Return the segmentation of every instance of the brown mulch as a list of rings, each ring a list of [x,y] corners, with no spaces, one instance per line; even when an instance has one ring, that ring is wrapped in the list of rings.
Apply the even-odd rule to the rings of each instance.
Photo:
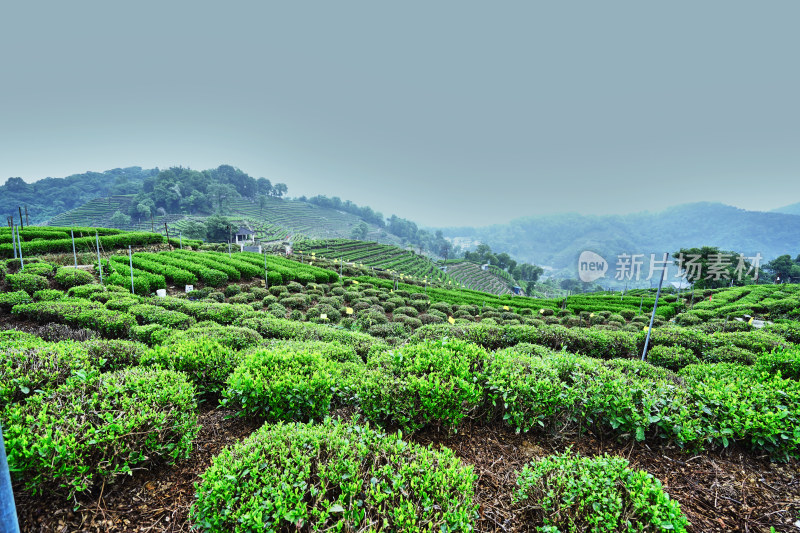
[[[661,480],[668,493],[680,503],[691,524],[690,532],[729,531],[768,532],[771,525],[778,531],[798,531],[793,524],[800,511],[800,464],[796,461],[787,464],[775,463],[737,450],[690,455],[673,448],[603,442],[587,434],[572,442],[568,438],[543,435],[518,435],[499,425],[466,424],[455,436],[430,430],[412,437],[418,443],[451,448],[464,463],[473,465],[479,477],[476,490],[480,516],[476,531],[507,532],[533,531],[532,525],[516,523],[510,497],[515,485],[515,472],[531,460],[564,451],[568,446],[584,455],[611,454],[626,457],[633,467],[646,470]],[[204,406],[200,414],[201,430],[190,459],[173,467],[163,466],[141,471],[79,498],[80,508],[76,511],[74,502],[55,496],[31,496],[20,486],[15,486],[16,501],[22,532],[189,532],[188,512],[194,500],[194,484],[222,448],[251,434],[260,424],[237,418],[226,419],[230,411]]]
[[[150,470],[139,470],[129,477],[120,479],[112,485],[100,487],[91,494],[79,498],[80,509],[74,511],[75,503],[60,496],[31,496],[20,486],[13,486],[21,532],[187,532],[191,530],[188,518],[190,507],[194,500],[194,484],[211,463],[211,459],[224,447],[245,437],[262,425],[239,418],[225,419],[232,411],[203,407],[198,420],[202,426],[189,459],[172,467],[164,465]]]
[[[632,468],[646,470],[660,480],[671,497],[679,502],[690,523],[689,532],[735,531],[752,532],[769,532],[772,526],[778,531],[795,532],[800,531],[794,524],[800,513],[800,462],[773,463],[766,457],[756,457],[741,450],[730,450],[693,455],[672,447],[654,447],[633,443],[604,442],[590,435],[584,435],[573,441],[566,437],[557,438],[549,435],[519,435],[499,425],[466,425],[455,436],[429,431],[414,438],[418,443],[449,447],[464,463],[473,465],[479,477],[476,490],[481,513],[476,531],[534,531],[533,526],[515,522],[511,499],[515,486],[515,474],[526,462],[549,455],[563,453],[567,448],[586,456],[606,454],[620,456],[629,460]]]

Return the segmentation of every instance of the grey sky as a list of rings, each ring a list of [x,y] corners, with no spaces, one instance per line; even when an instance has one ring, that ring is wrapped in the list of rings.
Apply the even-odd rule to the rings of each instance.
[[[715,200],[750,209],[769,209],[800,201],[800,71],[798,64],[800,4],[795,1],[549,2],[107,2],[6,2],[0,11],[0,180],[16,175],[28,180],[131,165],[146,167],[180,165],[201,169],[229,162],[254,176],[288,183],[290,195],[331,194],[431,225],[488,224],[522,216],[557,212],[616,213],[658,209],[686,201]]]

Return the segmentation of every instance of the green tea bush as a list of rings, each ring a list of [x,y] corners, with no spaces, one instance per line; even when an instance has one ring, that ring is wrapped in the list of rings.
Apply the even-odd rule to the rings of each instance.
[[[280,319],[286,318],[287,310],[285,306],[280,303],[275,302],[269,305],[267,309],[268,313],[277,318],[282,318]]]
[[[523,523],[542,524],[539,531],[619,531],[634,532],[667,531],[685,532],[689,522],[681,512],[679,504],[665,493],[660,482],[649,473],[628,468],[629,462],[621,457],[601,456],[590,458],[573,455],[568,451],[563,454],[543,458],[524,466],[517,476],[517,487],[512,498],[521,513],[516,517]]]
[[[54,277],[54,280],[56,284],[64,289],[69,289],[73,287],[90,284],[94,282],[94,277],[90,272],[72,267],[59,267]]]
[[[702,358],[704,362],[714,363],[723,362],[738,363],[744,365],[752,365],[756,359],[756,355],[749,351],[732,345],[719,346],[704,352]]]
[[[130,328],[130,338],[136,341],[149,345],[161,345],[170,335],[172,331],[158,324],[149,324],[141,326],[135,325]]]
[[[241,293],[242,289],[240,285],[234,284],[229,284],[224,290],[224,295],[229,298]]]
[[[16,274],[10,274],[6,276],[6,281],[12,291],[25,291],[29,296],[38,291],[46,289],[49,287],[48,280],[44,277],[38,275],[21,272]]]
[[[126,340],[110,339],[92,339],[82,343],[89,355],[90,359],[98,365],[102,371],[112,371],[121,370],[125,368],[138,365],[141,357],[149,348],[143,343]],[[101,366],[99,361],[103,361]]]
[[[31,296],[23,290],[13,292],[0,292],[0,309],[7,312],[11,310],[15,305],[33,302]]]
[[[310,531],[363,531],[375,529],[408,533],[423,531],[472,531],[477,517],[477,505],[474,501],[474,488],[477,478],[471,467],[464,467],[447,447],[437,450],[403,441],[400,435],[388,435],[364,426],[327,419],[321,425],[287,424],[266,425],[244,440],[223,450],[201,477],[197,490],[197,499],[191,510],[191,519],[200,530],[212,532],[247,531],[287,531],[301,527]]]
[[[223,389],[226,380],[238,363],[239,355],[233,350],[224,346],[215,340],[201,337],[195,340],[185,340],[155,347],[141,355],[140,364],[144,366],[154,366],[185,373],[200,394],[218,395]]]
[[[658,345],[652,347],[648,352],[647,357],[650,363],[673,371],[677,371],[691,364],[695,364],[700,362],[696,355],[689,349],[679,346],[670,346]]]
[[[787,379],[800,380],[800,348],[795,347],[784,349],[777,349],[759,356],[756,363],[756,368],[772,375],[780,374],[783,378]]]
[[[448,429],[455,429],[463,418],[474,412],[479,406],[483,393],[479,375],[488,355],[486,351],[473,344],[452,339],[409,345],[387,352],[380,352],[367,362],[368,369],[360,393],[362,410],[369,419],[382,424],[396,425],[401,428],[413,431],[428,425],[438,425]]]
[[[312,347],[299,349],[279,346],[260,349],[245,355],[228,379],[223,402],[225,406],[238,410],[240,415],[264,419],[269,421],[290,420],[318,420],[324,417],[330,409],[336,364]]]
[[[182,312],[166,309],[158,306],[145,304],[131,306],[128,310],[129,313],[135,316],[140,324],[146,324],[155,323],[170,328],[186,329],[196,322],[194,318]]]
[[[178,331],[174,331],[161,343],[171,343],[195,340],[203,338],[219,342],[221,344],[234,350],[242,350],[260,345],[263,341],[263,337],[256,331],[247,327],[225,326],[212,322],[208,321],[194,325],[186,330]]]
[[[38,275],[43,277],[47,277],[53,274],[55,266],[49,263],[43,262],[26,262],[24,272],[28,274]]]
[[[58,290],[54,289],[42,289],[44,290],[36,291],[33,295],[33,301],[51,301],[63,299],[65,295],[63,291]]]
[[[37,338],[25,338],[18,340],[0,340],[0,350],[4,354],[0,366],[0,405],[21,401],[38,391],[51,390],[64,383],[75,374],[86,376],[96,371],[102,361],[93,362],[86,349],[79,343],[68,341],[57,343],[49,343]]]
[[[129,474],[143,463],[161,460],[171,463],[190,454],[192,442],[199,430],[193,388],[180,373],[136,367],[118,372],[71,380],[49,394],[35,394],[25,402],[12,405],[2,413],[3,431],[10,469],[34,495],[47,490],[63,490],[70,495],[87,490],[102,481],[109,482],[118,474]]]

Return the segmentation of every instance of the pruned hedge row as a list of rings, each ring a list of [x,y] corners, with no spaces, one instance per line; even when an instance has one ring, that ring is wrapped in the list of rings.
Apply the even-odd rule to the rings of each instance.
[[[106,235],[99,237],[101,246],[107,250],[122,247],[163,243],[164,237],[158,234],[141,232],[131,232]],[[43,254],[72,252],[72,238],[22,242],[23,256],[38,255]],[[75,247],[94,249],[96,243],[95,235],[88,237],[75,237]],[[0,243],[0,257],[13,257],[12,243]]]
[[[81,299],[66,299],[58,301],[49,301],[17,304],[12,309],[12,313],[27,319],[35,321],[41,324],[58,323],[95,330],[105,337],[110,338],[127,338],[131,327],[137,324],[136,318],[128,313],[108,309],[99,303]]]

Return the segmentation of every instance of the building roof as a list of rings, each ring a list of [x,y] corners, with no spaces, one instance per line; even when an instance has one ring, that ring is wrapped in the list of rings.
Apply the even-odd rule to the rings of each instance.
[[[236,235],[253,235],[255,231],[253,231],[248,228],[244,226],[241,226],[237,231]]]

